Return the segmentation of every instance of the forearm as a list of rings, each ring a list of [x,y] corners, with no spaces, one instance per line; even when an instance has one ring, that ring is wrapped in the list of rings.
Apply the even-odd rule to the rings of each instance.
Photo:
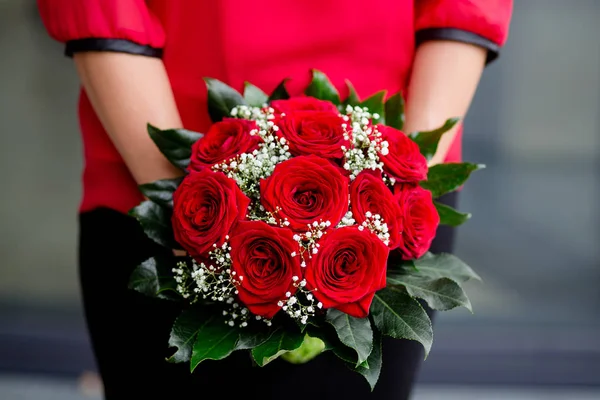
[[[482,74],[485,64],[486,50],[477,46],[459,42],[447,41],[429,41],[422,44],[417,48],[407,95],[405,132],[423,131],[438,128],[449,118],[456,117],[463,118],[466,114],[474,95]],[[444,134],[438,146],[438,150],[430,162],[431,165],[444,162],[445,158],[457,132],[458,125]]]
[[[147,133],[146,126],[150,123],[160,128],[180,128],[182,124],[164,66],[160,59],[119,53],[103,52],[82,52],[74,56],[76,67],[83,86],[104,128],[124,160],[136,181],[140,184],[181,175],[182,171],[172,165],[160,152]]]

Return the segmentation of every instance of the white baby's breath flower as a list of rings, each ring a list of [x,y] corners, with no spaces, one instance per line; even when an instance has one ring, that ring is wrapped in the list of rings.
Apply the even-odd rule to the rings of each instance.
[[[379,157],[389,154],[388,143],[381,139],[381,133],[371,124],[372,119],[380,119],[377,113],[371,114],[368,109],[358,106],[354,107],[348,106],[346,110],[348,115],[345,116],[350,123],[350,125],[343,123],[344,137],[351,142],[349,147],[343,146],[341,148],[344,154],[345,161],[343,165],[344,169],[350,172],[349,176],[351,180],[355,179],[362,170],[383,170],[383,164]]]

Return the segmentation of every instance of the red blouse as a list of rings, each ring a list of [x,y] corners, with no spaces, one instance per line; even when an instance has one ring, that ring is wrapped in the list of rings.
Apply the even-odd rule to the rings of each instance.
[[[249,81],[270,93],[283,78],[291,78],[286,87],[291,95],[301,94],[310,77],[310,69],[315,68],[324,71],[344,96],[347,92],[344,81],[349,78],[362,98],[385,88],[391,94],[407,87],[415,46],[425,40],[453,40],[471,43],[488,48],[488,62],[494,59],[507,37],[513,0],[378,0],[364,1],[342,0],[260,0],[254,1],[208,0],[37,0],[44,24],[52,37],[66,44],[66,55],[81,51],[115,51],[163,58],[185,128],[201,132],[206,131],[210,123],[207,111],[204,77],[217,78],[242,91],[244,81]],[[82,90],[79,105],[80,126],[84,148],[83,198],[80,207],[81,212],[106,206],[126,213],[142,199],[133,179],[95,114],[86,95]],[[461,135],[460,131],[447,158],[448,162],[461,160]]]

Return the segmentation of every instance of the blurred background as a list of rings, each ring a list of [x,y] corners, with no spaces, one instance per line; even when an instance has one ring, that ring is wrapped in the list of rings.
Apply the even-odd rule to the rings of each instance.
[[[600,3],[596,0],[516,0],[509,41],[498,60],[486,70],[465,126],[465,159],[486,164],[489,168],[475,174],[461,195],[459,208],[475,216],[459,230],[456,254],[475,267],[485,281],[468,286],[475,312],[473,316],[463,309],[438,314],[433,352],[423,365],[414,400],[439,399],[600,399],[600,185]],[[63,56],[63,47],[46,36],[33,1],[0,0],[0,117],[3,133],[0,137],[0,179],[3,188],[0,205],[0,399],[99,399],[99,393],[81,309],[76,270],[77,210],[80,193],[81,150],[75,109],[79,84],[71,61]]]

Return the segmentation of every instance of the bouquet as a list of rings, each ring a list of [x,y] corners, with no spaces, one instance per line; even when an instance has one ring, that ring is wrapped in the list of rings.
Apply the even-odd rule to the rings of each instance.
[[[149,135],[167,158],[184,172],[183,178],[163,180],[139,186],[147,200],[131,210],[149,237],[167,249],[184,249],[187,256],[180,258],[156,254],[138,266],[131,277],[130,287],[145,294],[181,304],[181,314],[174,322],[168,346],[174,350],[168,361],[189,363],[192,372],[203,360],[221,360],[236,351],[248,351],[257,366],[263,366],[279,357],[291,362],[305,362],[325,351],[331,351],[347,366],[364,376],[373,390],[382,367],[382,335],[421,343],[427,355],[432,345],[432,324],[421,302],[439,311],[471,306],[461,285],[469,279],[479,279],[474,271],[453,255],[428,252],[439,224],[457,226],[471,217],[435,200],[446,193],[457,190],[480,165],[469,163],[449,163],[427,167],[442,135],[458,122],[451,118],[440,129],[403,134],[403,99],[400,92],[387,98],[385,90],[361,101],[348,81],[349,95],[343,102],[326,75],[316,69],[304,96],[289,98],[284,81],[269,95],[248,82],[242,94],[217,79],[206,78],[209,114],[214,122],[205,134],[182,129],[161,130],[148,124]]]

